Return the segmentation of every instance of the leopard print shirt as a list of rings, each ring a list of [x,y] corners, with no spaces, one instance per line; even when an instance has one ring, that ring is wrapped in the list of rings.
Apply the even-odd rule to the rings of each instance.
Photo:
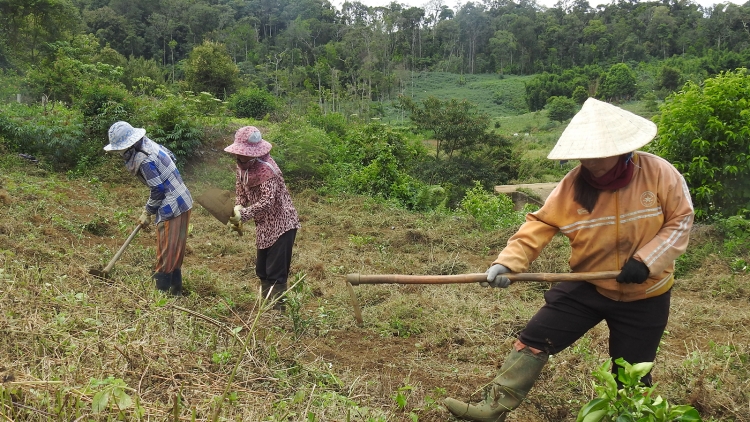
[[[236,182],[236,204],[246,207],[241,211],[241,218],[243,222],[253,219],[256,225],[256,248],[265,249],[273,245],[280,236],[290,230],[301,228],[297,212],[292,202],[290,193],[286,187],[281,173],[256,186],[248,186],[242,182],[242,179],[238,171]]]

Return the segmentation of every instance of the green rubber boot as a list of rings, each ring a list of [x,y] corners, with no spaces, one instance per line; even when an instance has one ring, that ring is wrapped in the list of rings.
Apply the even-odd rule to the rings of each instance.
[[[483,422],[503,422],[509,412],[519,406],[535,383],[548,359],[548,355],[543,353],[535,354],[526,347],[520,351],[513,350],[506,359],[497,376],[490,384],[486,392],[484,401],[475,405],[466,403],[450,398],[445,398],[444,403],[451,413],[460,419]]]

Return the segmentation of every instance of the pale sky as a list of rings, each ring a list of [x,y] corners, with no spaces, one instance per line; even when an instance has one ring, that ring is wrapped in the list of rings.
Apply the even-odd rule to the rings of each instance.
[[[729,2],[740,5],[744,4],[748,0],[726,0],[722,1],[718,0],[693,0],[693,2],[704,7],[714,5],[719,3],[723,4]],[[412,6],[421,7],[427,4],[430,0],[395,0],[396,2],[410,7]],[[359,0],[360,3],[370,6],[387,6],[394,0]],[[465,4],[469,0],[443,0],[443,4],[450,7],[451,9],[456,10],[457,3]],[[559,0],[537,0],[538,4],[548,7],[552,7]],[[588,0],[590,5],[594,7],[600,4],[608,4],[613,0]],[[344,0],[330,0],[333,5],[340,9],[342,4],[344,3]]]

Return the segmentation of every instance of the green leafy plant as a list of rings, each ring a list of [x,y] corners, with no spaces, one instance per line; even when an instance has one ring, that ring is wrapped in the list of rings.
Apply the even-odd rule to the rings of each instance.
[[[89,391],[93,391],[97,390],[92,399],[92,411],[95,413],[100,413],[105,411],[110,408],[119,411],[125,410],[134,407],[133,399],[124,391],[131,390],[124,381],[110,376],[105,379],[91,379],[88,386]],[[142,415],[144,410],[135,403],[135,411]]]
[[[314,320],[303,313],[303,306],[306,300],[312,296],[312,290],[310,285],[304,281],[307,276],[303,273],[296,273],[291,288],[287,293],[286,302],[287,313],[292,321],[292,327],[296,338],[300,338],[307,328],[312,324]]]
[[[559,96],[553,96],[548,99],[547,107],[549,119],[555,121],[562,122],[572,118],[575,114],[578,107],[575,101],[570,98]]]
[[[229,97],[228,101],[229,105],[229,109],[233,111],[236,117],[262,119],[267,115],[275,111],[280,108],[277,99],[269,91],[254,87],[250,87],[239,91]]]
[[[185,107],[186,102],[183,96],[170,96],[159,103],[153,112],[153,124],[147,127],[149,138],[167,147],[179,158],[189,157],[195,155],[203,142],[203,133],[202,126],[196,120],[190,109]]]
[[[653,397],[656,385],[649,387],[641,382],[641,378],[650,372],[654,362],[644,362],[631,365],[622,358],[618,358],[614,362],[619,366],[617,378],[623,386],[619,388],[614,376],[610,370],[610,360],[606,361],[592,374],[602,385],[594,384],[594,388],[599,396],[585,404],[579,412],[576,422],[643,422],[680,421],[685,422],[702,420],[696,409],[688,405],[673,405],[669,403],[660,396]]]
[[[688,82],[680,92],[666,98],[656,122],[659,128],[659,135],[647,149],[670,161],[684,176],[693,199],[697,219],[704,219],[717,215],[726,216],[746,214],[750,208],[750,167],[747,153],[750,140],[747,129],[750,122],[750,115],[747,110],[750,99],[750,76],[746,69],[739,69],[735,72],[726,72],[714,78],[706,79],[702,85]]]
[[[485,190],[478,181],[474,187],[467,190],[465,195],[460,204],[460,210],[472,216],[480,225],[485,230],[511,227],[519,225],[524,221],[524,213],[515,211],[513,202],[507,195],[496,195]]]

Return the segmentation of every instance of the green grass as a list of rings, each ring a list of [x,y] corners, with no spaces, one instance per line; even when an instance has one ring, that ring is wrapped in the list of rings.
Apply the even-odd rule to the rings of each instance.
[[[420,72],[407,76],[403,94],[414,99],[419,103],[430,96],[438,97],[442,100],[451,99],[466,100],[476,105],[479,111],[487,114],[493,119],[504,116],[518,116],[528,111],[524,100],[525,84],[531,77],[527,76],[505,76],[484,74],[478,75],[460,75],[443,72]],[[404,121],[399,110],[393,107],[392,103],[386,102],[384,106],[385,114],[383,120],[387,123],[398,124]]]

